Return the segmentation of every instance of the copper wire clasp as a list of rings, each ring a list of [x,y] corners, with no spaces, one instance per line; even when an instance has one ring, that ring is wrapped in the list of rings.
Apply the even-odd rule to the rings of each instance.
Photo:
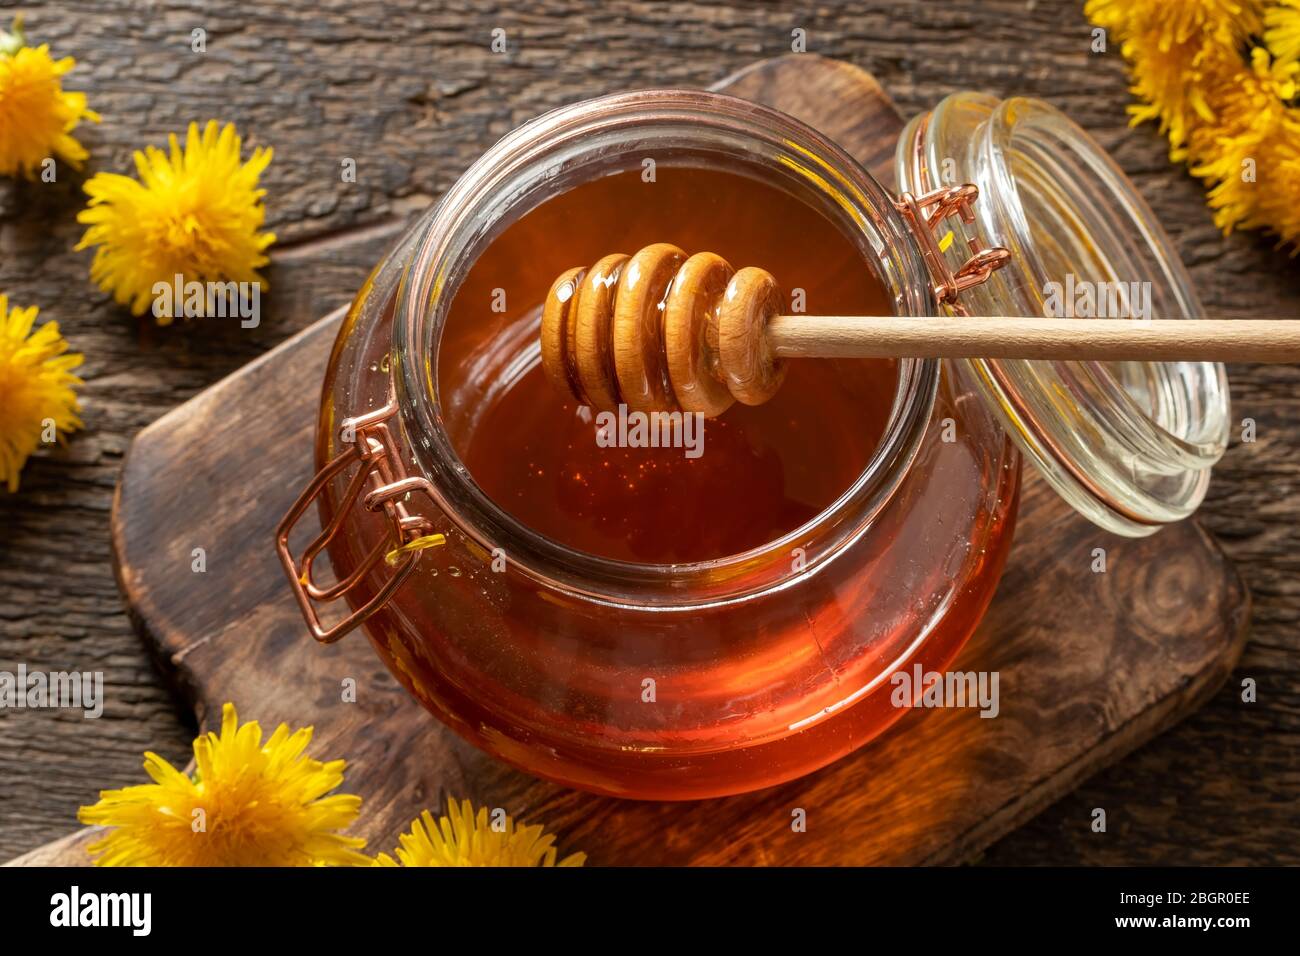
[[[344,596],[363,580],[394,544],[401,546],[433,530],[427,518],[409,514],[403,501],[411,492],[431,490],[425,478],[406,476],[387,425],[397,408],[392,399],[383,408],[345,421],[340,428],[340,438],[348,447],[319,471],[276,528],[276,549],[305,620],[315,639],[322,643],[335,642],[380,609],[413,571],[423,552],[416,550],[403,554],[392,575],[369,601],[329,629],[322,624],[314,602],[329,602]],[[340,530],[363,490],[367,492],[361,504],[369,511],[387,513],[392,533],[380,539],[363,561],[348,576],[325,588],[312,582],[312,563]],[[330,522],[304,550],[300,561],[295,562],[288,540],[294,526],[331,480],[355,462],[359,466],[344,492]]]
[[[957,299],[962,291],[986,282],[992,272],[1006,264],[1011,258],[1010,250],[999,246],[985,248],[975,236],[968,241],[971,256],[954,272],[943,254],[937,229],[947,217],[956,214],[966,224],[976,221],[972,206],[979,196],[979,189],[973,183],[937,189],[918,197],[904,191],[895,203],[896,207],[904,216],[917,240],[934,282],[933,291],[939,303],[948,305],[957,314],[968,314]]]

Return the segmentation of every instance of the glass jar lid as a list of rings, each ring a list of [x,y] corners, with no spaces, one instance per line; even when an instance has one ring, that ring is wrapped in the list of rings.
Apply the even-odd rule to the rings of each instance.
[[[952,269],[959,269],[974,241],[1010,249],[1011,260],[981,285],[962,291],[961,304],[972,315],[1111,318],[1136,322],[1202,317],[1203,309],[1171,241],[1133,185],[1097,142],[1057,109],[1041,101],[964,92],[948,96],[931,112],[912,119],[898,142],[897,165],[900,189],[918,195],[946,185],[974,183],[980,192],[972,223],[952,217],[941,245]],[[1220,363],[1188,362],[969,360],[972,378],[1009,433],[1052,486],[1080,512],[1104,528],[1128,536],[1145,536],[1192,513],[1206,494],[1211,468],[1227,448],[1230,401],[1225,370]]]

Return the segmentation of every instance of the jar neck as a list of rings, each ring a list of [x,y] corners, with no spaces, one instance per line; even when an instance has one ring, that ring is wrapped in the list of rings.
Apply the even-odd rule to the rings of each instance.
[[[937,361],[903,360],[886,429],[866,469],[832,505],[805,525],[757,549],[708,561],[674,565],[626,563],[576,551],[531,530],[498,506],[479,488],[456,452],[444,421],[437,370],[441,336],[456,291],[478,255],[509,225],[549,197],[594,177],[642,167],[643,161],[736,170],[773,180],[820,211],[857,244],[864,263],[873,268],[899,314],[931,314],[928,273],[888,195],[854,159],[815,131],[774,110],[726,95],[684,90],[650,90],[604,97],[552,111],[507,135],[474,164],[419,226],[415,249],[399,285],[393,327],[394,380],[404,429],[418,466],[431,481],[436,504],[461,532],[487,553],[502,548],[508,563],[548,588],[584,600],[620,606],[687,609],[749,598],[817,573],[863,534],[893,494],[916,454],[932,412],[939,378]],[[802,548],[802,562],[790,560]]]

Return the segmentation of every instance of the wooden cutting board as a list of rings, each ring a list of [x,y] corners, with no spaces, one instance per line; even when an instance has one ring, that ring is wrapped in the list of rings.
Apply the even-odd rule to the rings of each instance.
[[[234,701],[244,719],[315,725],[314,755],[348,760],[346,789],[365,797],[357,832],[385,852],[422,808],[440,809],[447,797],[466,797],[558,831],[562,850],[585,850],[592,864],[910,864],[963,862],[1092,774],[1192,712],[1223,683],[1240,654],[1250,613],[1243,581],[1212,539],[1196,522],[1184,522],[1140,542],[1113,537],[1078,517],[1034,475],[1027,475],[1011,558],[991,610],[953,668],[1000,672],[1001,714],[981,720],[975,710],[914,710],[879,740],[814,775],[761,793],[687,804],[634,803],[569,791],[514,771],[464,743],[430,717],[397,686],[359,633],[326,648],[309,638],[273,551],[273,528],[310,477],[319,384],[342,313],[332,314],[140,432],[125,463],[112,519],[119,583],[146,642],[205,729],[219,720],[222,701]],[[902,121],[873,77],[853,67],[804,54],[757,63],[716,88],[775,106],[819,128],[861,159],[884,182],[892,185],[892,149]],[[83,864],[90,831],[82,831],[26,855],[16,863]],[[341,703],[340,684],[347,676],[357,680],[357,703]],[[1107,572],[1090,572],[1095,547],[1107,549]],[[206,573],[190,570],[195,547],[206,549]],[[790,827],[794,808],[806,811],[806,833]]]

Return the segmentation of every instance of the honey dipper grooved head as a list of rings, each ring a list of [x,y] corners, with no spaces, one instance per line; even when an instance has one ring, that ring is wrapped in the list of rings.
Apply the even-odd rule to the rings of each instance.
[[[723,382],[718,355],[718,307],[735,272],[727,261],[712,253],[702,252],[690,257],[677,273],[665,312],[664,343],[670,378],[677,400],[683,411],[716,418],[736,401]]]
[[[718,343],[720,362],[727,388],[738,401],[750,405],[761,405],[773,397],[784,380],[787,365],[775,357],[766,335],[767,324],[781,312],[782,297],[774,277],[763,269],[748,267],[739,271],[730,282],[719,308],[719,326]]]
[[[560,276],[549,291],[542,315],[541,354],[544,371],[557,389],[598,410],[611,412],[622,402],[635,412],[680,411],[718,416],[735,401],[759,405],[773,396],[784,379],[785,365],[773,353],[766,335],[768,321],[781,311],[782,295],[771,273],[752,267],[737,272],[722,258],[706,251],[689,257],[678,247],[662,243],[645,247],[632,256],[608,255],[589,269],[572,268]]]
[[[567,328],[579,286],[586,273],[585,268],[573,268],[560,275],[549,290],[544,304],[540,340],[542,367],[553,387],[562,392],[571,393],[581,401],[585,400],[576,379],[576,372],[568,362]]]
[[[607,317],[612,308],[617,287],[629,259],[627,255],[619,253],[604,257],[591,267],[579,282],[579,294],[568,330],[566,349],[572,359],[577,379],[588,404],[601,409],[612,408],[618,404],[619,394],[615,373],[613,331]]]
[[[613,340],[614,360],[620,395],[631,411],[673,411],[679,408],[668,377],[667,367],[663,353],[665,304],[673,278],[687,257],[682,250],[673,245],[661,243],[642,248],[626,264],[616,290],[613,318]]]

